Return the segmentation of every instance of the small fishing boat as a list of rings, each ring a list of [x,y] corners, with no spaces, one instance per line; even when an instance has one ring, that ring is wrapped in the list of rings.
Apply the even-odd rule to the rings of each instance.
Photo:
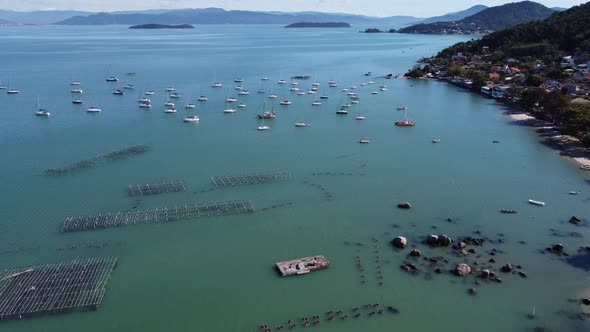
[[[270,94],[268,97],[268,98],[273,99],[275,99],[279,97],[275,94]]]
[[[116,95],[124,95],[124,91],[119,89],[117,89],[113,91],[113,94]]]
[[[79,88],[75,88],[73,89],[69,92],[74,93],[80,94],[83,93],[83,90]]]
[[[388,89],[384,87],[379,89],[381,90],[379,91],[387,91]]]
[[[288,100],[284,100],[280,102],[280,105],[291,105],[292,103],[292,102]]]
[[[583,165],[579,167],[580,169],[585,170],[590,170],[590,165]]]
[[[198,99],[198,101],[208,101],[208,98],[205,96],[200,96]]]
[[[370,140],[366,139],[360,139],[359,142],[361,144],[369,144],[370,142]]]
[[[312,76],[308,75],[296,75],[291,77],[293,79],[308,79]]]
[[[528,202],[533,205],[541,206],[545,206],[546,203],[544,202],[531,199],[529,199]]]
[[[100,108],[94,106],[90,106],[92,107],[87,108],[87,112],[90,113],[98,113],[102,111]]]
[[[188,116],[184,118],[183,117],[183,122],[199,122],[200,120],[200,118],[198,116],[194,115],[190,116]]]

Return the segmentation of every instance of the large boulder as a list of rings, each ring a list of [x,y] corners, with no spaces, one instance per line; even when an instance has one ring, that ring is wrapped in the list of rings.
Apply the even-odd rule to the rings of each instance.
[[[438,245],[441,246],[445,247],[450,246],[452,242],[453,242],[451,238],[446,235],[439,235],[438,238]]]
[[[507,264],[505,265],[500,268],[501,272],[508,273],[512,271],[513,269],[512,265],[511,264]]]
[[[410,253],[409,255],[412,257],[420,257],[421,255],[421,254],[420,250],[416,249],[413,249]]]
[[[437,235],[435,235],[431,234],[430,236],[429,234],[426,240],[427,244],[431,245],[432,246],[437,246],[438,244],[439,239]]]
[[[555,244],[552,248],[552,251],[556,253],[563,253],[564,248],[563,244],[559,243]]]
[[[464,263],[459,263],[455,268],[455,274],[459,276],[465,276],[471,273],[471,267],[468,265]]]
[[[404,249],[407,245],[407,240],[406,238],[402,236],[399,236],[395,238],[394,239],[392,242],[393,246],[399,249]]]

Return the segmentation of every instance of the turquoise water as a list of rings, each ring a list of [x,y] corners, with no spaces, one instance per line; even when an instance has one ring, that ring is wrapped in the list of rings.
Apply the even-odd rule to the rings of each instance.
[[[512,124],[499,104],[436,81],[387,80],[364,77],[362,73],[403,73],[418,59],[468,37],[452,36],[367,35],[339,29],[302,30],[262,26],[208,26],[189,31],[145,31],[114,27],[2,27],[0,79],[22,92],[16,96],[0,94],[0,148],[2,152],[0,215],[0,267],[54,262],[80,257],[119,256],[119,263],[100,310],[1,323],[0,329],[15,331],[159,331],[163,330],[256,331],[262,322],[273,327],[304,316],[322,315],[321,331],[377,331],[400,329],[426,331],[445,326],[458,331],[527,331],[538,325],[561,331],[586,331],[590,323],[565,316],[585,309],[567,299],[590,296],[588,273],[538,251],[556,242],[563,242],[570,253],[588,241],[589,230],[566,223],[571,215],[588,217],[588,175],[544,145],[531,129]],[[190,188],[187,192],[141,198],[139,209],[238,199],[252,199],[259,211],[251,214],[60,235],[58,231],[65,216],[128,210],[137,202],[126,195],[126,185],[184,178]],[[394,252],[387,241],[402,234],[427,255],[443,255],[454,263],[464,261],[443,249],[432,250],[419,243],[426,234],[473,235],[477,231],[492,239],[506,238],[504,242],[477,248],[480,258],[468,256],[468,261],[487,262],[492,247],[500,249],[495,270],[504,263],[521,264],[529,278],[503,274],[504,283],[474,285],[475,278],[459,279],[448,274],[412,276],[398,269],[407,252]],[[148,153],[56,178],[42,176],[43,169],[61,166],[136,144],[152,145]],[[211,176],[243,174],[287,170],[292,176],[285,182],[208,191]],[[317,254],[323,254],[333,263],[330,269],[300,277],[280,278],[273,267],[277,261]],[[326,322],[324,312],[339,309],[347,311],[366,302],[397,306],[401,313]],[[322,82],[320,93],[331,96],[320,107],[312,107],[313,96],[299,96],[275,82],[297,74],[312,74],[312,80],[299,82],[308,91],[312,81]],[[288,107],[273,105],[278,114],[269,131],[259,133],[255,116],[269,100],[255,92],[262,87],[294,102]],[[252,94],[239,99],[249,106],[231,115],[223,114],[225,96],[236,95],[232,81],[240,76]],[[345,98],[340,88],[356,84],[361,101],[346,117],[334,114]],[[199,125],[183,123],[184,104],[204,94],[210,101],[198,104]],[[184,97],[177,102],[178,114],[164,114],[165,88],[173,84]],[[104,82],[111,73],[121,79],[117,87],[133,83],[137,89],[121,97],[112,95],[115,84]],[[81,80],[85,105],[71,105],[70,80]],[[137,108],[139,90],[156,90],[151,111]],[[399,105],[409,106],[408,117],[418,124],[413,128],[397,128],[392,123],[402,118]],[[53,114],[50,118],[34,117],[37,100]],[[363,284],[354,260],[362,256],[367,282]],[[577,237],[554,237],[549,229],[578,233]],[[400,211],[394,206],[401,201],[413,202],[411,211]],[[380,256],[383,286],[378,284],[375,256]],[[85,248],[88,241],[109,243],[105,249]],[[103,108],[102,114],[87,114],[84,109],[91,104]],[[529,198],[548,202],[544,208],[528,205]],[[501,208],[519,209],[518,215],[499,215]],[[322,185],[334,198],[330,201],[312,183]],[[387,84],[390,90],[371,96],[379,84]],[[294,128],[294,121],[310,122],[310,128]],[[222,89],[209,88],[214,79],[225,83]],[[265,207],[283,203],[289,206],[261,211]],[[478,296],[466,295],[470,287],[478,288]],[[358,145],[359,138],[371,139],[371,145]],[[327,88],[331,78],[339,83],[339,88]],[[358,113],[367,116],[365,121],[353,120]],[[570,190],[581,191],[583,195],[569,196]],[[371,78],[376,85],[359,86]],[[535,307],[536,319],[526,319]]]

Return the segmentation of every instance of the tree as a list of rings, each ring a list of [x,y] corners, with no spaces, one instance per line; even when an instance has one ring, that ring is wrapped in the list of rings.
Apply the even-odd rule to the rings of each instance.
[[[538,87],[543,83],[543,79],[540,76],[536,75],[531,75],[527,77],[525,81],[525,84],[530,87]]]

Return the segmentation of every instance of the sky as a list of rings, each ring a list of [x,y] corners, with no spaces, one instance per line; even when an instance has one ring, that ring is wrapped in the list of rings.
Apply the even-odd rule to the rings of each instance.
[[[494,6],[517,1],[503,0],[452,0],[448,1],[440,0],[0,0],[0,9],[21,11],[42,10],[77,10],[98,12],[102,10],[106,12],[128,10],[161,9],[197,8],[217,7],[232,10],[279,11],[312,11],[349,13],[383,17],[384,16],[407,15],[419,17],[427,17],[444,14],[465,9],[477,4]],[[536,0],[547,7],[569,7],[584,3],[589,0]]]

